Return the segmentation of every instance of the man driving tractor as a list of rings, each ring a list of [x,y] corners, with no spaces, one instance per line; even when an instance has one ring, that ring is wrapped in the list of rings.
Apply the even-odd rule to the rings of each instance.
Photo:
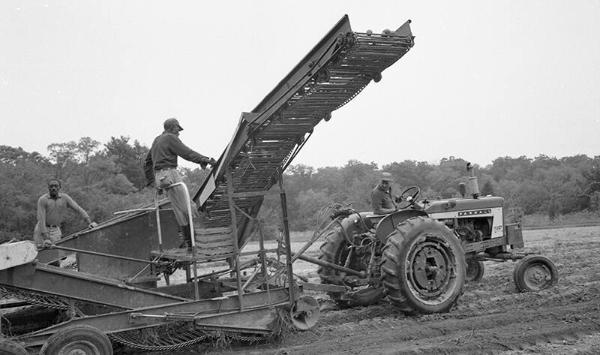
[[[391,173],[387,172],[383,172],[381,175],[381,180],[379,184],[374,188],[371,194],[371,202],[374,215],[375,214],[388,214],[397,210],[398,208],[395,202],[395,200],[391,193],[392,188],[391,187],[393,180]]]

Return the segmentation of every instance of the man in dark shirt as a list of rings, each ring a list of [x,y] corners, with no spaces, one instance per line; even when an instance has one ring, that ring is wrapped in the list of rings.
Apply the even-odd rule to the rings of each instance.
[[[371,196],[371,201],[374,214],[388,214],[397,210],[397,207],[391,194],[391,184],[393,181],[391,174],[383,171],[381,181],[373,190]]]
[[[90,227],[94,227],[96,224],[92,222],[89,216],[70,196],[65,193],[60,192],[61,184],[59,180],[55,179],[48,180],[48,192],[40,197],[37,204],[37,223],[34,230],[34,240],[37,245],[41,246],[46,243],[53,243],[57,241],[62,237],[62,233],[60,227],[64,221],[67,208],[71,208],[82,216]]]
[[[179,132],[183,130],[176,118],[169,118],[164,123],[164,132],[155,139],[146,157],[144,169],[148,185],[154,184],[158,189],[164,189],[171,204],[178,224],[184,236],[184,242],[190,249],[191,243],[190,221],[188,220],[187,207],[189,196],[186,196],[185,190],[182,185],[170,186],[182,181],[181,177],[177,169],[177,162],[178,156],[189,161],[200,164],[203,169],[207,164],[215,165],[216,161],[198,153],[186,146],[179,138]]]

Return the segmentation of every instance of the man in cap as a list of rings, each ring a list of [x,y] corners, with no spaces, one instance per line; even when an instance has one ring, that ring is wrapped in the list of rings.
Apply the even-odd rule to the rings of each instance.
[[[216,164],[215,160],[198,153],[185,145],[179,138],[179,132],[183,130],[177,119],[173,118],[169,118],[164,123],[164,132],[155,139],[145,159],[144,170],[148,185],[155,184],[156,188],[165,190],[168,198],[171,203],[177,222],[184,237],[181,248],[187,244],[189,250],[191,247],[191,240],[190,223],[193,222],[188,220],[187,209],[188,198],[182,185],[170,186],[182,181],[181,177],[177,169],[177,162],[178,156],[189,161],[200,164],[203,169],[208,165],[214,166]]]
[[[391,194],[391,184],[393,181],[392,175],[388,172],[383,172],[381,176],[381,181],[373,190],[371,194],[371,201],[374,214],[388,214],[397,210],[397,207]]]
[[[51,244],[59,240],[62,236],[61,226],[64,221],[67,208],[70,208],[77,212],[83,217],[91,229],[96,226],[84,209],[79,206],[68,194],[60,192],[61,188],[61,182],[57,179],[50,179],[48,182],[48,192],[40,197],[37,204],[37,223],[34,229],[34,241],[39,247],[47,244]]]

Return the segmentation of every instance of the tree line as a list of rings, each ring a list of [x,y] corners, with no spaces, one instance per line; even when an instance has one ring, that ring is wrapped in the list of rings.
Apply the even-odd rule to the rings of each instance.
[[[133,208],[150,203],[154,194],[153,189],[147,187],[142,167],[148,148],[137,141],[123,136],[113,137],[104,144],[85,136],[78,141],[49,144],[47,155],[24,151],[21,147],[0,146],[0,240],[30,238],[36,221],[37,198],[47,191],[46,184],[49,178],[59,178],[63,184],[63,191],[69,194],[97,221],[109,220],[115,211]],[[404,188],[415,185],[421,187],[421,198],[433,199],[459,197],[459,184],[467,181],[466,167],[467,161],[461,158],[446,157],[437,164],[408,160],[382,165],[351,160],[341,167],[315,168],[301,164],[289,166],[283,178],[287,195],[290,229],[297,231],[312,230],[323,218],[323,207],[334,203],[351,203],[356,210],[370,211],[370,194],[384,170],[394,175],[394,192],[399,194]],[[580,155],[558,158],[541,155],[534,158],[522,157],[499,157],[487,166],[475,166],[482,195],[504,196],[508,208],[523,214],[543,213],[554,219],[557,215],[583,211],[600,212],[600,156],[591,157]],[[276,196],[267,196],[259,215],[271,233],[280,227],[280,202]],[[182,174],[192,192],[202,180],[204,170],[181,168]],[[75,214],[67,216],[66,233],[82,229],[85,225]]]

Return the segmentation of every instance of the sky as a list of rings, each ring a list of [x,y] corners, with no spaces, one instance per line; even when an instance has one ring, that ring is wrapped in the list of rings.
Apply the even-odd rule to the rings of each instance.
[[[242,111],[251,111],[344,14],[348,14],[354,32],[394,30],[410,18],[416,45],[400,60],[384,72],[380,83],[372,83],[349,104],[334,112],[329,122],[321,122],[294,162],[315,167],[342,166],[351,159],[383,165],[395,161],[412,160],[438,163],[443,157],[459,157],[481,165],[490,164],[496,157],[600,155],[600,0],[559,1],[553,0],[523,1],[353,1],[187,1],[119,0],[25,1],[3,0],[0,4],[0,144],[47,154],[47,145],[90,137],[105,144],[112,137],[126,136],[148,146],[162,130],[162,122],[169,117],[177,117],[185,129],[179,137],[194,150],[217,158],[229,143]]]

